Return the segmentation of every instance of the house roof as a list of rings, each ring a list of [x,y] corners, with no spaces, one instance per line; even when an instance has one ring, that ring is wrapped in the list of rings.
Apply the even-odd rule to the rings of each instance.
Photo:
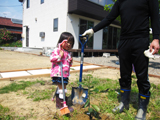
[[[22,34],[22,32],[20,31],[10,31],[11,33],[16,34]]]
[[[22,29],[22,24],[13,23],[11,18],[8,18],[0,17],[0,25],[8,26],[15,27],[21,27]]]

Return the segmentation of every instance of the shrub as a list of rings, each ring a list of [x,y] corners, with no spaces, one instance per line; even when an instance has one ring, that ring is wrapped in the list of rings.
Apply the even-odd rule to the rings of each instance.
[[[5,27],[4,29],[0,29],[0,45],[1,43],[5,43],[8,42],[11,38],[12,40],[12,36],[10,35],[10,31],[8,31]]]
[[[9,45],[12,47],[22,47],[22,42],[23,41],[19,40],[15,42],[13,42]]]
[[[9,47],[22,47],[22,42],[23,41],[19,40],[18,41],[10,43],[6,43],[0,46]]]

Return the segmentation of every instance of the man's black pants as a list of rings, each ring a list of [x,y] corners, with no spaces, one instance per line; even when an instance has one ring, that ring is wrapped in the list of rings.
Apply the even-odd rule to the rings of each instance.
[[[147,38],[140,38],[136,39],[132,39],[124,40],[120,40],[118,48],[118,51],[120,63],[120,73],[121,79],[119,80],[121,88],[122,89],[131,89],[131,78],[132,68],[132,64],[134,64],[134,68],[136,73],[137,79],[137,83],[139,91],[139,93],[144,95],[148,95],[150,87],[150,83],[148,77],[148,67],[149,59],[144,55],[144,51],[148,49],[149,43],[149,39]]]

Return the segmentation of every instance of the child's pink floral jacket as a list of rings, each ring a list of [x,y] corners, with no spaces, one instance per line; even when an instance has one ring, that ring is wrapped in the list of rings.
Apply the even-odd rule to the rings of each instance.
[[[61,61],[63,65],[62,70],[63,68],[63,77],[69,77],[70,72],[70,68],[72,64],[72,62],[71,64],[72,60],[70,52],[63,50],[64,54],[62,58],[61,57],[59,53],[59,48],[55,48],[52,53],[50,57],[50,61],[52,62],[51,73],[51,75],[49,76],[54,77],[61,77],[61,74],[60,63]]]

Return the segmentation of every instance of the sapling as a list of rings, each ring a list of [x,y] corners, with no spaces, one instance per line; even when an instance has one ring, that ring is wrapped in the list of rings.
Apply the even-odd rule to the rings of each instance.
[[[93,87],[91,82],[89,81],[94,78],[93,77],[91,74],[88,74],[87,77],[87,79],[85,80],[88,87],[88,94],[89,96],[87,101],[84,106],[84,108],[88,106],[89,106],[87,115],[89,115],[91,120],[92,116],[92,115],[96,117],[98,117],[98,112],[100,112],[100,108],[97,106],[92,104],[91,106],[90,102],[91,90]],[[97,88],[96,91],[94,90],[91,91],[95,92],[99,91]]]

